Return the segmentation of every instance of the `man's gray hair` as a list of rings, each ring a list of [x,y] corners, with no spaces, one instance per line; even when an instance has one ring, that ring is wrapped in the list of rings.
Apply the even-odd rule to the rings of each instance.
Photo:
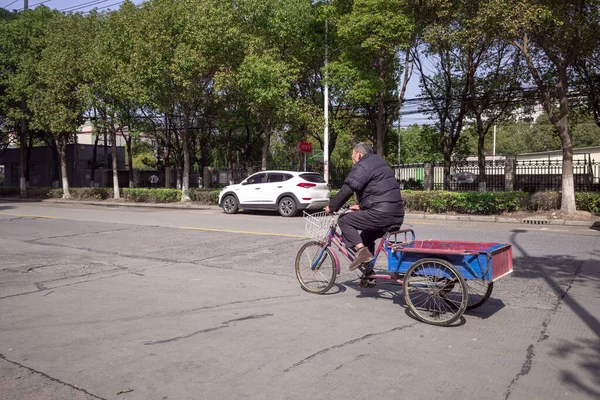
[[[354,147],[354,151],[358,152],[364,156],[369,154],[373,154],[373,150],[371,146],[368,144],[364,142],[358,142]]]

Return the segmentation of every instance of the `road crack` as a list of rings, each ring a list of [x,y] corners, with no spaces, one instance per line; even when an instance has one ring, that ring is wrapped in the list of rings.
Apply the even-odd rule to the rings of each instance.
[[[42,376],[48,379],[53,382],[59,383],[59,384],[67,386],[75,390],[83,393],[96,399],[103,400],[108,400],[98,396],[91,393],[86,390],[69,383],[62,381],[47,374],[43,372],[39,371],[15,361],[8,359],[4,354],[0,353],[0,359],[25,369],[31,372]]]
[[[284,369],[284,372],[288,372],[295,368],[300,366],[311,361],[315,358],[324,354],[332,350],[340,348],[360,342],[377,336],[384,335],[389,333],[406,329],[414,326],[419,322],[416,322],[411,324],[399,327],[393,328],[389,330],[381,332],[371,333],[351,340],[346,342],[323,349],[297,362],[288,368]]]
[[[149,345],[164,344],[181,340],[189,338],[197,335],[214,331],[222,329],[229,327],[231,323],[236,322],[255,319],[263,318],[273,316],[273,314],[254,314],[248,316],[230,320],[222,322],[220,326],[205,329],[188,334],[168,339],[161,340],[152,342],[153,341],[149,341],[142,343],[145,345]]]

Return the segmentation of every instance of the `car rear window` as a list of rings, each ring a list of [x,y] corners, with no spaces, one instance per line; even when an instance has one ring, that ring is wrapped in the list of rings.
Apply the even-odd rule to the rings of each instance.
[[[317,173],[305,173],[300,175],[301,178],[309,182],[318,183],[325,183],[325,180]]]

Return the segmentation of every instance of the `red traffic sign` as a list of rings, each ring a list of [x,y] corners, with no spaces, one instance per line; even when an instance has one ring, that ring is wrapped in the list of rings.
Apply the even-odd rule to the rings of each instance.
[[[312,143],[308,142],[299,142],[298,147],[300,151],[301,152],[305,153],[309,153],[312,152]]]

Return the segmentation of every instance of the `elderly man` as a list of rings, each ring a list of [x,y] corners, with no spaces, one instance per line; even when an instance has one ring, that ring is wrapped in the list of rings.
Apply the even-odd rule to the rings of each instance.
[[[404,213],[404,208],[399,186],[391,168],[382,158],[375,154],[368,144],[361,142],[354,146],[352,154],[353,168],[347,176],[341,189],[325,209],[328,213],[338,211],[355,192],[358,204],[351,207],[352,212],[343,214],[338,221],[346,247],[355,249],[356,255],[349,268],[353,270],[373,260],[375,241],[383,236],[386,229],[392,226],[399,226],[403,223]]]

